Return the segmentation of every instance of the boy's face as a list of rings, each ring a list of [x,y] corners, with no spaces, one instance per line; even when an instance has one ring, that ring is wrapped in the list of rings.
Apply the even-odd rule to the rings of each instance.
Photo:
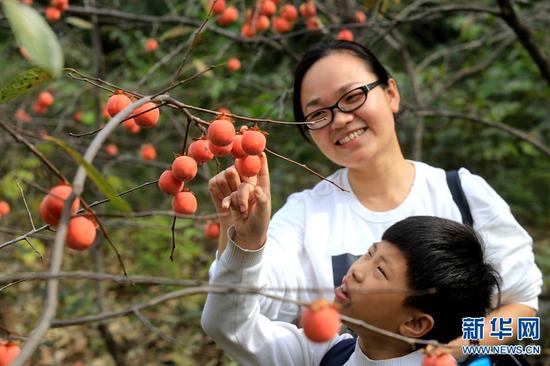
[[[399,333],[399,325],[406,321],[411,309],[403,305],[403,301],[409,294],[403,290],[408,289],[407,271],[407,262],[399,249],[389,242],[382,241],[373,244],[365,254],[353,263],[344,277],[341,286],[335,289],[335,301],[342,305],[341,313],[387,330]],[[346,324],[355,330],[356,326]]]

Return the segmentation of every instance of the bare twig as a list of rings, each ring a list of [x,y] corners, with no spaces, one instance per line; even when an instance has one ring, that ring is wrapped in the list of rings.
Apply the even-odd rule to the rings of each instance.
[[[22,136],[18,133],[8,124],[0,120],[0,127],[1,127],[8,131],[9,134],[13,136],[15,140],[22,143],[36,156],[46,165],[46,167],[64,183],[67,183],[68,181],[56,167],[39,151],[35,147],[35,146]]]
[[[138,82],[136,87],[140,87],[153,75],[158,68],[164,65],[173,59],[189,42],[181,42],[176,48],[172,49],[169,53],[164,56],[152,66],[151,66]]]
[[[40,281],[52,279],[73,280],[84,280],[112,282],[118,285],[126,285],[133,286],[137,285],[164,286],[170,286],[201,287],[208,286],[208,281],[204,280],[188,279],[178,279],[150,276],[126,276],[85,271],[74,271],[68,272],[60,271],[54,274],[47,272],[36,272],[18,273],[0,276],[0,283],[7,283],[25,281]],[[262,295],[273,292],[318,293],[333,293],[335,287],[265,287],[259,288],[241,285],[236,285],[226,286],[222,284],[215,287],[220,289],[230,288],[232,292],[238,291],[242,293],[256,293],[260,290]],[[412,295],[421,295],[432,294],[437,291],[432,288],[421,290],[415,290],[394,288],[380,289],[354,289],[348,289],[349,293],[364,294],[379,294],[383,293],[394,294],[401,294],[406,293]]]
[[[172,90],[177,87],[185,84],[193,80],[194,80],[210,71],[215,68],[217,68],[222,66],[225,64],[218,64],[216,65],[212,65],[191,76],[187,78],[171,84],[170,86],[155,94],[156,95],[158,95],[166,93],[171,90]]]
[[[24,281],[25,280],[16,280],[18,281],[11,282],[1,287],[0,288],[0,292],[1,292],[10,287]]]
[[[16,243],[22,240],[24,240],[28,237],[31,236],[36,233],[44,230],[48,228],[50,226],[46,225],[43,225],[43,226],[28,232],[12,240],[0,244],[0,250],[8,246]]]
[[[172,85],[176,84],[176,81],[179,77],[185,64],[186,64],[188,58],[191,54],[192,51],[197,44],[199,39],[199,36],[210,19],[212,15],[212,9],[214,5],[218,0],[215,0],[213,5],[210,8],[205,18],[197,28],[193,32],[191,36],[190,44],[185,53],[182,61],[178,67],[174,75],[171,83]]]
[[[84,81],[96,87],[107,91],[113,94],[118,88],[107,82],[98,77],[94,78],[86,76],[78,71],[74,69],[70,68],[65,68],[64,70],[68,76],[76,80]],[[107,86],[104,85],[109,85]]]
[[[110,238],[103,224],[102,223],[95,214],[95,212],[91,209],[92,208],[88,205],[83,201],[82,201],[85,210],[92,215],[94,219],[97,223],[101,232],[110,245],[117,257],[117,259],[120,265],[125,276],[127,276],[127,272],[121,255],[117,248]]]
[[[172,221],[171,230],[171,234],[172,246],[169,259],[173,262],[174,258],[173,256],[176,248],[175,235],[175,229],[177,217],[178,216],[174,216]]]
[[[269,119],[255,118],[247,117],[234,114],[226,114],[227,116],[235,119],[240,120],[257,123],[263,123],[282,124],[291,125],[310,124],[310,122],[281,121]],[[172,104],[180,108],[188,109],[206,113],[214,115],[218,115],[221,114],[217,111],[212,110],[188,105],[173,98],[170,97],[166,99]]]
[[[306,165],[297,162],[282,155],[278,154],[267,148],[266,147],[265,151],[279,158],[299,166],[307,170],[308,171],[321,179],[326,181],[334,185],[342,191],[350,193],[350,192],[337,184],[318,173],[314,171]]]
[[[187,119],[187,123],[185,131],[185,135],[183,141],[183,145],[180,153],[183,154],[185,154],[187,147],[188,135],[189,137],[189,132],[191,125],[192,120],[188,115]]]
[[[25,198],[24,192],[19,182],[15,182],[18,187],[20,191],[25,208],[27,213],[33,230],[36,230],[36,228],[33,221],[32,214],[31,214]]]
[[[51,326],[54,328],[63,327],[81,324],[93,323],[99,321],[107,320],[124,316],[131,314],[136,310],[140,310],[155,306],[161,303],[179,298],[196,294],[201,294],[207,292],[211,288],[208,286],[199,286],[175,291],[153,298],[145,302],[135,304],[125,309],[116,311],[107,311],[94,315],[86,316],[72,319],[60,320],[56,320],[52,321]]]
[[[229,294],[257,294],[283,301],[294,303],[301,306],[308,306],[309,303],[302,301],[289,299],[279,296],[266,293],[264,289],[238,286],[237,287],[227,286],[199,286],[175,291],[153,298],[148,301],[136,304],[122,310],[103,312],[99,314],[64,320],[56,320],[52,322],[52,327],[63,327],[84,324],[116,318],[138,312],[143,309],[152,307],[164,302],[192,295],[206,293]],[[417,344],[427,345],[430,344],[436,346],[446,347],[449,345],[440,343],[436,341],[422,340],[403,336],[372,325],[360,320],[343,315],[340,316],[344,321],[361,326],[367,329],[392,338],[403,341],[412,345]]]
[[[158,180],[154,180],[156,181],[151,181],[143,183],[137,186],[117,194],[116,196],[119,197],[135,191],[144,187],[150,185],[158,183]],[[104,199],[102,200],[96,201],[90,204],[89,205],[90,208],[110,201],[110,199]],[[82,209],[78,212],[82,212],[83,210]]]
[[[140,309],[134,309],[133,312],[135,316],[139,319],[146,328],[153,332],[158,334],[161,338],[170,343],[174,343],[176,339],[172,337],[163,333],[160,329],[153,325],[139,310]]]
[[[437,90],[432,93],[434,97],[440,96],[445,94],[444,92],[460,81],[477,74],[481,72],[489,67],[500,57],[503,52],[505,52],[514,41],[513,39],[506,39],[492,52],[491,56],[476,64],[471,67],[465,68],[453,74],[446,82],[444,86]]]
[[[102,71],[101,66],[103,62],[103,54],[101,37],[99,24],[98,23],[98,18],[96,14],[92,14],[91,19],[93,28],[92,31],[92,42],[93,48],[94,62],[95,74],[98,79],[102,78]],[[102,116],[101,109],[101,97],[100,88],[94,88],[95,106],[95,125],[99,127],[101,120]],[[90,0],[91,4],[90,5],[87,0],[85,3],[85,7],[95,6],[95,0]]]
[[[38,255],[41,262],[45,261],[43,259],[43,258],[42,254],[34,247],[28,238],[23,239],[28,243],[32,250]]]

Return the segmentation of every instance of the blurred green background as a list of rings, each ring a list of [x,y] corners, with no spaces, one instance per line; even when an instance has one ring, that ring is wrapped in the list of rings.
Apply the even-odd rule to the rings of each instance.
[[[517,219],[535,239],[536,260],[545,277],[540,313],[543,355],[530,359],[534,365],[550,365],[550,299],[548,286],[550,274],[550,147],[550,75],[535,63],[532,52],[540,51],[548,63],[550,51],[550,3],[546,1],[514,1],[513,6],[521,25],[527,28],[529,37],[521,36],[503,19],[499,1],[358,1],[316,0],[320,30],[307,30],[304,18],[299,17],[290,33],[278,34],[270,29],[249,40],[239,34],[247,10],[255,6],[253,1],[225,0],[240,10],[238,22],[222,28],[211,18],[187,55],[193,34],[207,14],[207,0],[119,1],[72,1],[59,21],[49,23],[63,48],[65,65],[100,81],[87,83],[64,74],[0,106],[2,121],[14,127],[72,181],[78,165],[56,145],[40,139],[41,130],[55,136],[83,154],[94,136],[73,137],[68,133],[85,133],[105,122],[100,112],[111,92],[92,84],[111,85],[147,96],[168,87],[182,64],[179,81],[216,64],[220,66],[170,91],[171,96],[189,105],[215,110],[224,106],[240,116],[292,121],[292,70],[303,50],[320,40],[334,38],[343,26],[353,31],[355,40],[371,48],[398,82],[403,102],[398,121],[399,136],[405,156],[447,169],[462,167],[482,176],[508,203]],[[81,360],[86,365],[229,365],[233,362],[200,330],[200,313],[205,297],[197,294],[165,302],[135,314],[106,321],[51,329],[33,360],[32,365],[72,365]],[[172,217],[165,212],[171,209],[171,200],[153,184],[123,196],[142,217],[117,217],[120,212],[108,203],[95,208],[113,243],[117,246],[129,275],[204,280],[217,244],[203,235],[204,218],[177,219],[175,260],[170,261]],[[101,150],[93,163],[118,193],[156,179],[182,149],[188,119],[182,112],[164,107],[159,126],[133,135],[120,127],[107,139],[120,149],[116,157]],[[59,181],[26,147],[0,128],[0,200],[9,201],[13,212],[0,220],[0,244],[32,230],[20,192],[19,183],[37,226],[41,225],[37,210],[44,191]],[[78,280],[62,280],[57,319],[69,319],[110,310],[121,310],[179,288],[165,285],[132,285]],[[40,280],[17,283],[0,291],[0,334],[4,328],[24,337],[31,331],[41,313],[44,285]],[[47,271],[54,233],[46,230],[0,250],[1,275]],[[313,145],[305,143],[294,126],[262,123],[261,128],[269,132],[267,147],[326,176],[336,169]],[[294,164],[270,156],[273,207],[276,211],[291,193],[313,186],[319,178]],[[64,253],[62,269],[123,274],[115,253],[102,238],[92,251]],[[22,56],[3,12],[0,16],[0,79],[3,85],[16,74],[32,67]],[[215,213],[207,191],[207,179],[233,162],[228,157],[201,167],[199,176],[187,185],[199,198],[198,216]],[[32,107],[39,91],[49,89],[56,100],[44,115],[35,115]],[[88,203],[104,198],[88,179],[82,196]],[[152,161],[141,160],[139,150],[143,143],[154,144],[158,157]],[[223,65],[231,56],[241,59],[242,69],[231,74]],[[143,47],[148,38],[157,38],[160,47],[153,53]],[[19,108],[29,113],[32,120],[24,123],[13,116]],[[354,15],[358,9],[368,15],[365,23],[357,23]],[[33,8],[43,13],[48,1],[34,1]],[[188,137],[200,137],[202,131],[192,125]],[[192,111],[198,117],[211,121],[212,115]],[[530,40],[536,51],[527,52],[526,39]],[[299,6],[301,1],[279,1],[279,8],[284,2]]]

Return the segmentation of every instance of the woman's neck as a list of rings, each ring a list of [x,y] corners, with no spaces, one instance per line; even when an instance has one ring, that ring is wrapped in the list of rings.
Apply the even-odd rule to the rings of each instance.
[[[374,160],[366,166],[359,168],[350,168],[348,175],[350,184],[354,193],[362,204],[369,209],[375,211],[385,211],[390,210],[400,205],[407,196],[411,189],[415,174],[415,169],[413,164],[405,160],[400,150],[396,149],[393,154],[387,154]]]

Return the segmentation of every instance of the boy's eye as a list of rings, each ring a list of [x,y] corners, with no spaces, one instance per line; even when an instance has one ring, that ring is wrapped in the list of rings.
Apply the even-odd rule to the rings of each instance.
[[[372,257],[372,253],[369,251],[367,251],[366,254],[368,257]]]
[[[379,266],[378,265],[377,269],[383,276],[383,277],[387,279],[387,277],[383,269]]]

